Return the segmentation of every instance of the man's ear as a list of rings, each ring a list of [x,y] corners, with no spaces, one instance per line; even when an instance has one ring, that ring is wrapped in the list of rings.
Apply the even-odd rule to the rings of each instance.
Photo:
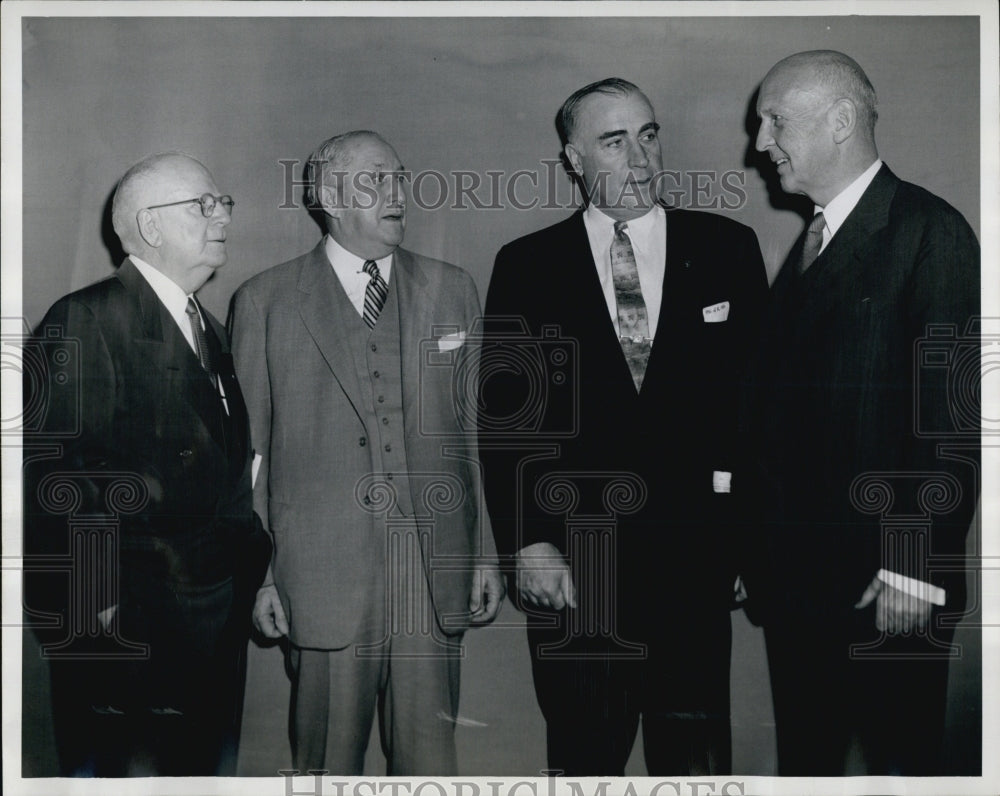
[[[333,218],[339,218],[342,209],[341,202],[341,192],[335,182],[331,184],[324,183],[320,188],[318,194],[318,198],[321,208],[325,214]]]
[[[137,223],[140,236],[144,240],[146,244],[153,248],[158,248],[162,243],[163,238],[156,219],[151,211],[147,209],[138,210],[137,217]]]
[[[572,143],[567,143],[564,147],[564,154],[574,173],[582,179],[583,177],[582,159],[579,151]]]
[[[833,133],[835,143],[840,144],[847,140],[854,132],[856,128],[858,115],[855,103],[847,98],[841,98],[832,106],[830,113],[832,117]]]

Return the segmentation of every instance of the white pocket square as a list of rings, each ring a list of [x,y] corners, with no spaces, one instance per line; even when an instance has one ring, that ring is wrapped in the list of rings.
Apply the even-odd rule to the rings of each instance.
[[[703,318],[706,323],[721,322],[727,321],[730,304],[727,300],[719,303],[703,308]]]
[[[439,352],[447,352],[459,348],[464,344],[466,337],[466,331],[460,331],[458,332],[441,336],[438,341]]]

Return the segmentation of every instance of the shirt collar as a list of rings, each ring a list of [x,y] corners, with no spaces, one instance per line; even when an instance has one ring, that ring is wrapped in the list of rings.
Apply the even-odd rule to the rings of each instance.
[[[325,252],[335,272],[343,284],[347,285],[354,281],[361,279],[366,282],[371,278],[363,272],[363,266],[366,260],[352,253],[339,244],[331,235],[327,234],[324,239]],[[388,284],[393,257],[392,252],[384,257],[376,260],[382,279]]]
[[[665,214],[663,208],[659,205],[654,205],[647,213],[640,217],[627,221],[627,229],[630,240],[633,246],[640,251],[650,251],[652,247],[652,239],[657,230],[662,227]],[[614,226],[616,222],[593,204],[589,204],[585,211],[585,220],[589,228],[598,230],[610,241],[614,234]]]
[[[153,266],[134,255],[129,255],[132,262],[154,291],[161,302],[174,318],[184,318],[186,311],[189,294],[185,293],[183,289],[160,271]]]
[[[814,212],[822,212],[831,238],[836,233],[856,206],[878,172],[882,164],[881,159],[876,159],[874,163],[824,207],[816,206]]]

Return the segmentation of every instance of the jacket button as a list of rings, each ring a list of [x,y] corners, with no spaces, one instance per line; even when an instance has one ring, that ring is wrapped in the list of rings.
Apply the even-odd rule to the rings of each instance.
[[[386,443],[384,447],[385,451],[387,452],[391,451],[391,444]]]
[[[379,403],[384,403],[385,398],[384,397],[383,395],[379,395],[377,400],[378,400]]]
[[[361,437],[359,440],[359,446],[363,447],[365,446],[367,441],[365,437]]]
[[[366,505],[370,505],[371,504],[371,500],[369,496],[365,495],[363,499],[363,503]]]
[[[390,422],[388,417],[383,417],[382,420],[383,425],[388,425],[389,423]]]
[[[377,345],[376,343],[372,343],[371,345],[371,349],[373,352],[377,351]]]
[[[179,455],[183,458],[188,458],[192,456],[193,455],[193,451],[189,449],[185,449],[181,451]]]
[[[376,371],[373,371],[373,377],[375,378],[379,378],[380,374],[378,370],[374,370]]]

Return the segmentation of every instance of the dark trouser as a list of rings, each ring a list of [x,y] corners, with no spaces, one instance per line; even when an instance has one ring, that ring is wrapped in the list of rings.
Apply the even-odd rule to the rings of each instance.
[[[246,638],[243,618],[234,615],[232,581],[185,591],[152,581],[129,591],[115,619],[124,640],[149,644],[148,656],[132,661],[107,656],[122,653],[122,648],[109,638],[94,639],[77,659],[51,661],[52,695],[57,748],[62,776],[234,776],[245,671]]]
[[[649,775],[712,775],[728,773],[732,765],[729,712],[729,664],[731,633],[728,610],[697,618],[691,617],[660,629],[654,638],[646,627],[638,654],[627,632],[616,638],[567,638],[561,629],[531,627],[529,631],[536,694],[547,724],[548,769],[570,776],[622,776],[642,719],[644,754]],[[561,622],[567,617],[565,612],[558,614]]]
[[[933,630],[933,636],[882,637],[875,628],[874,605],[841,621],[823,621],[810,626],[803,622],[769,624],[765,630],[776,723],[779,773],[784,776],[844,776],[845,756],[853,740],[860,744],[867,775],[932,775],[941,773],[941,754],[944,729],[950,631]],[[869,647],[851,652],[852,645],[863,644]]]

